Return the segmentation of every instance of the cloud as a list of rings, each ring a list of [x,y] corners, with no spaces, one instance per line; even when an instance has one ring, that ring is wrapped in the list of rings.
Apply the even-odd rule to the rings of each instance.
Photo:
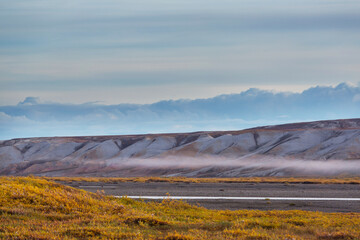
[[[269,82],[277,84],[303,82],[308,86],[315,84],[331,84],[341,79],[353,81],[359,77],[358,66],[360,57],[359,38],[360,17],[358,13],[359,4],[355,1],[346,1],[342,3],[335,1],[291,1],[282,0],[274,2],[262,1],[255,3],[249,0],[241,1],[226,0],[221,2],[200,0],[195,3],[188,1],[174,1],[170,4],[159,0],[141,1],[136,5],[131,1],[87,1],[81,0],[76,3],[57,1],[30,0],[7,3],[0,11],[0,89],[33,91],[37,90],[52,91],[79,89],[86,87],[102,88],[106,86],[119,88],[131,85],[162,85],[186,82],[190,85],[195,82],[207,86],[210,82],[235,83],[263,85]]]
[[[37,97],[26,97],[24,101],[20,102],[19,101],[19,105],[34,105],[38,104],[38,102],[39,98]]]
[[[184,1],[140,0],[135,4],[130,0],[88,0],[70,1],[18,0],[7,2],[0,10],[0,105],[0,111],[15,121],[2,119],[0,138],[52,135],[83,135],[206,130],[217,129],[236,129],[265,124],[304,120],[353,117],[358,116],[359,93],[357,86],[317,87],[298,94],[281,92],[275,93],[258,89],[250,89],[239,94],[225,95],[207,99],[164,101],[146,105],[128,105],[74,104],[86,101],[127,102],[146,103],[183,97],[196,98],[215,96],[221,93],[239,92],[250,86],[294,86],[309,86],[338,83],[340,78],[344,81],[359,81],[360,35],[358,30],[360,26],[359,4],[357,0],[340,1],[302,0],[253,1],[215,0]],[[49,101],[74,101],[69,104],[42,102],[37,98],[28,96],[38,96]],[[19,101],[26,99],[15,106],[5,106]]]
[[[360,94],[356,94],[355,96],[354,94],[353,101],[356,102],[360,102]]]
[[[162,101],[151,104],[131,104],[103,105],[98,103],[72,104],[51,103],[41,102],[35,97],[28,97],[17,105],[7,106],[0,106],[0,122],[1,126],[0,139],[5,139],[17,137],[42,136],[86,135],[150,133],[159,132],[180,132],[206,130],[231,130],[289,122],[346,118],[357,118],[360,113],[360,101],[354,101],[360,94],[360,87],[342,83],[334,87],[328,86],[319,86],[308,89],[300,93],[276,92],[252,88],[237,94],[221,95],[213,98],[189,100],[172,100]]]

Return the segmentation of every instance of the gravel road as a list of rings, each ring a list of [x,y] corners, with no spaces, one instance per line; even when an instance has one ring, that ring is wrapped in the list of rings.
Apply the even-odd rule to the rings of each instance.
[[[63,184],[93,192],[100,190],[104,190],[105,194],[119,196],[165,196],[169,194],[172,196],[213,196],[236,197],[306,197],[329,198],[360,198],[360,185],[352,184],[294,184],[272,183],[173,183],[161,182],[139,183],[130,182],[116,183],[103,183],[77,182],[67,183],[63,182]],[[272,210],[276,209],[281,210],[291,210],[295,209],[313,211],[336,212],[360,212],[360,201],[302,201],[280,200],[185,200],[192,204],[197,204],[210,209],[228,209],[232,210],[247,209]]]

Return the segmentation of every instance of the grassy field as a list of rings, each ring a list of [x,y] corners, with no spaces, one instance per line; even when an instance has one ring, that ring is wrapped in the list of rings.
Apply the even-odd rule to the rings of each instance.
[[[0,239],[166,239],[170,240],[183,239],[360,239],[360,213],[331,213],[296,211],[264,211],[250,210],[228,211],[212,210],[190,205],[181,201],[166,200],[157,203],[153,202],[147,203],[126,198],[118,199],[103,195],[100,191],[96,194],[76,189],[43,179],[30,177],[0,177]]]
[[[173,183],[180,182],[205,183],[291,183],[320,184],[360,184],[360,177],[349,177],[327,178],[302,178],[300,177],[296,178],[274,177],[250,177],[228,178],[197,178],[175,177],[144,177],[122,178],[113,178],[91,177],[43,177],[41,178],[54,181],[73,182],[104,182],[108,183],[125,182],[169,182]]]

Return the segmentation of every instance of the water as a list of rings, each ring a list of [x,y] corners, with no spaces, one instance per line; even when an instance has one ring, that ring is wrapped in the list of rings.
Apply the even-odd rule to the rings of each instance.
[[[211,196],[210,197],[204,196],[114,196],[118,198],[126,197],[134,199],[144,199],[161,200],[165,199],[184,200],[272,200],[279,201],[277,200],[284,201],[288,200],[295,201],[360,201],[360,198],[330,198],[308,197],[237,197],[215,196],[217,197]]]

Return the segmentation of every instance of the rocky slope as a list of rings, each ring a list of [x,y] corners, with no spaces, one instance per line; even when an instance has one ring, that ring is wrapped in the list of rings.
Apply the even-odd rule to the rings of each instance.
[[[31,174],[53,176],[142,176],[146,175],[161,176],[183,176],[214,177],[257,176],[330,175],[348,174],[353,175],[360,175],[360,119],[323,121],[262,127],[239,131],[162,134],[111,136],[65,137],[14,139],[0,142],[0,175],[26,175]]]

